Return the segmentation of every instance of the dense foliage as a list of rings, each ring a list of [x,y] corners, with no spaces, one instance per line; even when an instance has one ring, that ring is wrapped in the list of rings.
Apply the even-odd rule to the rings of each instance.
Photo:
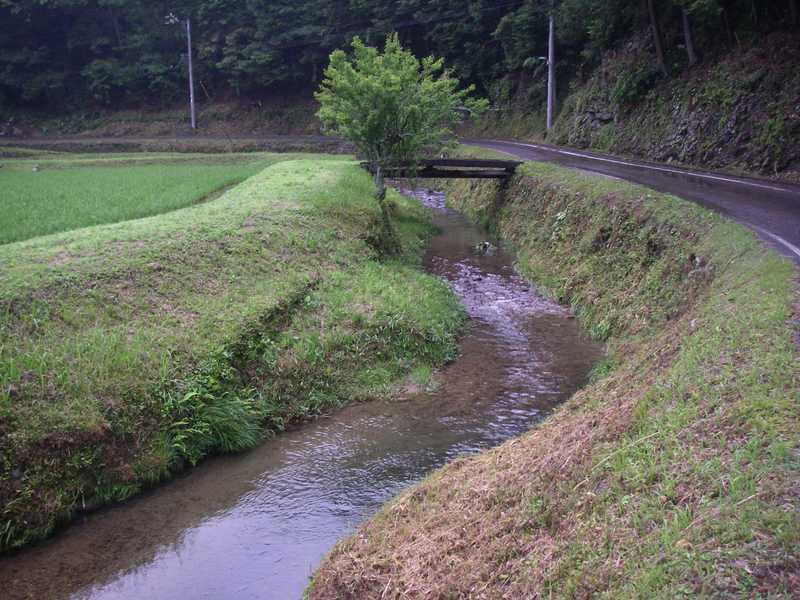
[[[416,159],[426,150],[437,151],[443,147],[454,126],[463,120],[463,111],[480,114],[486,107],[486,102],[469,97],[474,87],[459,90],[459,81],[444,69],[443,60],[430,57],[420,60],[401,46],[397,35],[389,35],[382,52],[365,44],[358,37],[354,38],[352,59],[342,50],[333,51],[320,89],[316,95],[321,107],[318,115],[326,131],[352,141],[367,160],[374,163],[409,161]]]
[[[386,196],[382,168],[387,163],[412,162],[427,152],[437,152],[446,146],[455,126],[463,120],[464,113],[477,115],[485,110],[488,102],[469,97],[475,86],[459,90],[459,80],[444,68],[443,60],[430,57],[420,60],[401,46],[397,33],[387,36],[383,50],[365,45],[359,37],[354,38],[352,58],[340,49],[332,53],[319,90],[315,95],[320,104],[318,115],[326,133],[340,136],[354,143],[359,153],[374,166],[376,195],[382,210],[384,228],[382,246],[393,253],[399,252],[399,247],[391,223],[389,211],[384,201]]]
[[[441,55],[460,77],[490,91],[509,76],[528,77],[541,70],[546,40],[546,16],[552,0],[217,0],[134,2],[130,0],[0,0],[0,103],[14,106],[59,108],[89,104],[114,107],[139,103],[154,105],[171,103],[183,95],[186,79],[184,18],[191,17],[199,98],[203,99],[237,94],[253,97],[279,89],[308,91],[316,86],[331,50],[347,46],[357,34],[368,44],[380,43],[390,31],[398,31],[403,43],[418,55]],[[664,69],[685,58],[684,10],[693,35],[697,55],[723,46],[741,44],[765,31],[798,23],[798,0],[559,0],[556,4],[561,79],[598,60],[599,54],[633,32],[651,27],[651,6],[666,55]]]

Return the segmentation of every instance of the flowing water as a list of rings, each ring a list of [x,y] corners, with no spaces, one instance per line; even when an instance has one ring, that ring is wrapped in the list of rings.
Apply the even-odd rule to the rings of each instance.
[[[541,297],[513,269],[513,256],[501,249],[476,250],[488,237],[459,214],[445,208],[443,195],[427,191],[414,193],[432,209],[441,233],[433,239],[424,263],[427,270],[448,280],[471,316],[459,359],[438,375],[439,387],[400,401],[359,404],[277,437],[242,455],[213,458],[180,478],[127,503],[84,516],[53,539],[0,560],[0,597],[7,599],[208,599],[298,599],[325,552],[393,495],[451,459],[488,448],[525,431],[583,384],[593,363],[600,357],[600,349],[585,339],[567,310]]]

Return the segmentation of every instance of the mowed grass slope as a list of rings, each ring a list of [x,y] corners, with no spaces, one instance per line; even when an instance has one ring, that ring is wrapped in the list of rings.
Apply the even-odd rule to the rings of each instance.
[[[145,217],[185,207],[206,199],[213,193],[240,182],[271,164],[292,158],[287,156],[264,154],[208,155],[148,154],[130,155],[68,155],[56,153],[45,153],[36,158],[20,158],[5,161],[0,172],[0,245],[78,228]]]
[[[244,450],[268,434],[352,400],[390,395],[396,382],[412,369],[433,367],[454,356],[462,312],[447,285],[420,272],[417,263],[430,228],[426,211],[410,200],[394,196],[397,224],[407,252],[400,260],[379,262],[370,242],[381,226],[369,176],[348,160],[307,160],[280,161],[215,200],[148,218],[98,226],[0,246],[0,549],[11,548],[45,535],[76,510],[125,498],[213,452]]]
[[[800,584],[800,365],[797,342],[797,273],[793,264],[764,248],[749,230],[695,205],[640,187],[543,164],[528,163],[504,192],[493,184],[459,183],[449,185],[451,204],[496,230],[519,249],[518,268],[542,289],[574,307],[584,326],[596,337],[609,340],[609,359],[596,367],[592,383],[529,433],[481,455],[455,461],[404,493],[335,550],[318,572],[308,594],[312,600],[355,598],[548,598],[559,599],[796,598]]]

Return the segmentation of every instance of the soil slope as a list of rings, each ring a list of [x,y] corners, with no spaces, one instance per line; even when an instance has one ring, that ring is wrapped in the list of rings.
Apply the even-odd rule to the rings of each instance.
[[[499,111],[489,113],[480,124],[464,131],[470,137],[530,139],[615,154],[714,169],[721,168],[743,172],[800,177],[800,71],[795,67],[800,61],[800,36],[775,32],[753,45],[740,47],[705,57],[697,66],[672,65],[670,77],[663,77],[653,65],[653,52],[649,34],[636,35],[618,49],[605,52],[600,65],[584,78],[569,81],[569,91],[561,90],[563,100],[552,133],[545,135],[540,89],[546,84],[538,80],[517,82],[513,97],[494,99]]]

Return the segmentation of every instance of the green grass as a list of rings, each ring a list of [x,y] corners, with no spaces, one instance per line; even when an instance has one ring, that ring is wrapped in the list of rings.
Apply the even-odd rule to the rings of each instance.
[[[496,449],[445,467],[392,502],[351,538],[341,543],[316,575],[309,598],[400,596],[410,590],[424,597],[468,597],[478,590],[486,597],[601,598],[794,598],[800,555],[800,525],[797,483],[800,479],[800,371],[795,322],[797,295],[795,266],[764,247],[750,231],[700,207],[647,189],[547,165],[529,163],[503,193],[495,184],[450,183],[450,204],[493,228],[518,249],[518,267],[543,291],[574,307],[587,331],[608,341],[609,359],[594,371],[591,383],[533,431]]]
[[[431,230],[426,211],[409,199],[393,196],[397,209],[396,223],[406,252],[399,260],[378,263],[376,251],[367,243],[379,229],[379,212],[369,176],[349,160],[313,158],[276,163],[214,200],[154,216],[71,231],[0,246],[0,507],[0,548],[15,547],[45,535],[77,510],[127,497],[211,453],[245,449],[289,424],[331,410],[346,402],[391,394],[400,378],[413,371],[430,369],[453,356],[462,313],[448,286],[418,270],[421,251]]]
[[[293,159],[292,155],[247,154],[217,155],[156,154],[72,155],[46,153],[34,159],[27,158],[8,160],[0,171],[0,188],[3,192],[0,204],[4,217],[0,223],[0,244],[19,241],[39,236],[108,223],[114,223],[158,214],[192,205],[205,199],[213,193],[240,182],[273,163]]]
[[[5,216],[0,226],[0,243],[7,243],[84,227],[133,219],[158,214],[193,204],[216,191],[241,181],[259,171],[261,165],[229,166],[174,166],[170,165],[105,168],[85,168],[36,172],[0,172],[0,186],[3,190],[2,210]]]

